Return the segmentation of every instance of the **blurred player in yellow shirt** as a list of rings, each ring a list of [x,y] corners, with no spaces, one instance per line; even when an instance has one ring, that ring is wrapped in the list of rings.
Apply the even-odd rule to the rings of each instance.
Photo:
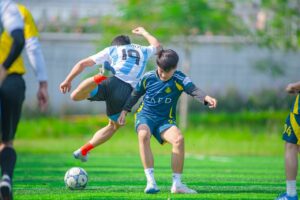
[[[1,119],[1,134],[2,138],[0,147],[1,155],[0,161],[2,173],[2,178],[0,184],[0,190],[3,199],[12,199],[12,190],[11,183],[17,156],[13,146],[13,142],[21,114],[22,107],[25,97],[25,83],[22,76],[26,72],[23,59],[20,53],[22,49],[18,49],[19,53],[11,56],[13,49],[15,49],[15,40],[10,29],[4,27],[3,32],[1,30],[0,43],[0,63],[1,67],[0,80],[1,85],[0,89]],[[44,59],[38,38],[38,31],[31,14],[24,5],[18,5],[9,0],[0,0],[0,16],[11,10],[10,16],[6,15],[6,23],[4,20],[3,24],[10,23],[12,27],[17,23],[10,20],[16,15],[20,16],[18,23],[22,24],[22,35],[24,31],[23,41],[25,37],[25,48],[31,65],[39,82],[39,87],[37,96],[39,105],[41,111],[45,111],[48,104],[47,77]]]
[[[38,80],[40,85],[38,93],[38,97],[40,109],[43,111],[47,108],[48,99],[47,88],[47,77],[45,63],[43,55],[41,49],[38,37],[39,37],[38,31],[32,16],[29,10],[23,5],[17,4],[18,9],[24,22],[24,27],[25,47],[31,66],[33,69]],[[9,52],[9,48],[6,47],[11,46],[13,41],[11,36],[6,31],[1,35],[0,40],[1,45],[0,48],[1,53],[0,56],[0,64],[6,58]],[[24,63],[22,56],[19,56],[14,62],[8,70],[6,74],[16,74],[23,75],[26,71]]]

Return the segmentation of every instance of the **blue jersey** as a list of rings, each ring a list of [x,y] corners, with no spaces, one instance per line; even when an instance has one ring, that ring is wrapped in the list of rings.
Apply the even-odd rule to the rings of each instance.
[[[150,57],[156,53],[156,47],[152,46],[143,46],[135,44],[127,44],[129,45],[112,46],[108,47],[96,54],[90,57],[96,64],[103,64],[106,60],[110,64],[114,72],[116,77],[127,83],[131,84],[133,88],[134,88],[142,76],[145,70],[146,64]]]
[[[162,81],[159,77],[156,71],[152,71],[147,73],[146,73],[138,84],[135,89],[135,93],[136,93],[140,96],[144,95],[143,101],[138,110],[139,114],[144,114],[150,117],[157,118],[157,117],[161,118],[166,119],[176,120],[176,108],[178,100],[180,96],[183,91],[190,95],[196,87],[191,80],[191,79],[181,72],[176,70],[172,77],[172,78],[167,81]]]

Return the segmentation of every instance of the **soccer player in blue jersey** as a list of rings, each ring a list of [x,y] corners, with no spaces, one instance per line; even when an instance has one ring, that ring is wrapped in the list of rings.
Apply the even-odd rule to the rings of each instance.
[[[87,161],[87,155],[90,150],[110,139],[112,136],[119,128],[117,120],[124,105],[132,90],[140,79],[144,72],[147,62],[151,56],[155,54],[160,47],[159,41],[142,27],[139,27],[131,31],[135,34],[140,35],[146,38],[150,45],[151,46],[143,46],[135,44],[131,44],[129,37],[124,35],[118,36],[112,41],[112,46],[108,47],[96,54],[80,61],[75,65],[65,80],[61,83],[60,88],[61,92],[64,93],[69,92],[71,88],[71,83],[73,79],[87,67],[108,62],[111,66],[114,76],[107,78],[99,74],[83,81],[71,94],[71,98],[76,101],[87,99],[94,101],[106,101],[107,115],[109,118],[109,124],[105,127],[97,131],[88,143],[87,143],[73,153],[74,157],[84,162]]]
[[[126,115],[136,103],[140,97],[144,95],[143,100],[137,112],[136,117],[135,126],[138,136],[141,160],[142,160],[147,181],[147,185],[144,192],[147,193],[155,193],[159,192],[154,176],[154,162],[152,152],[150,146],[150,138],[152,134],[161,145],[166,142],[172,144],[172,157],[173,183],[171,189],[171,193],[198,193],[194,190],[189,188],[181,182],[181,176],[183,171],[184,157],[184,138],[176,123],[176,108],[177,102],[182,92],[184,92],[190,95],[200,102],[208,104],[210,108],[215,108],[217,104],[217,100],[209,96],[193,84],[190,78],[183,73],[176,70],[179,58],[175,51],[169,49],[167,50],[161,50],[157,56],[157,70],[146,73],[136,87],[127,101],[119,118],[118,121],[120,125],[124,125]]]
[[[298,197],[296,187],[296,180],[298,169],[298,154],[300,150],[300,96],[299,91],[300,93],[300,80],[299,82],[291,83],[286,87],[286,92],[293,94],[297,94],[296,99],[291,109],[291,111],[286,120],[283,136],[283,140],[286,140],[285,147],[285,161],[286,183],[286,192],[278,197],[277,200],[298,200]]]

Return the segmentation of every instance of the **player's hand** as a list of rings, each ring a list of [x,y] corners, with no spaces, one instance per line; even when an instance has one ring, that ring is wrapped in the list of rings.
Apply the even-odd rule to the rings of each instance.
[[[133,28],[132,33],[139,35],[149,34],[148,33],[143,27],[138,27],[134,29]]]
[[[122,126],[125,125],[125,120],[127,113],[128,112],[123,110],[120,115],[118,119],[118,124]]]
[[[0,64],[0,86],[1,86],[7,75],[7,71],[4,67],[4,66]]]
[[[64,80],[66,81],[63,81],[60,85],[60,90],[64,95],[66,92],[70,92],[71,88],[71,82]]]
[[[39,108],[41,112],[45,112],[47,110],[48,106],[48,98],[49,100],[48,93],[48,85],[46,81],[41,81],[39,85],[39,87],[37,95],[38,102]]]
[[[204,101],[208,103],[210,109],[211,108],[216,108],[217,104],[217,100],[216,99],[209,96],[205,96],[205,97]]]
[[[295,84],[291,83],[287,85],[286,90],[288,93],[293,94],[298,92],[295,86]]]

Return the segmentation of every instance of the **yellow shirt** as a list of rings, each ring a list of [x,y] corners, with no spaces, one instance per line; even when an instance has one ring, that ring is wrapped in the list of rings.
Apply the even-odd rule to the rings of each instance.
[[[26,40],[32,37],[38,37],[39,33],[32,16],[28,9],[25,6],[18,4],[18,8],[21,15],[24,21],[24,34],[25,40]],[[0,53],[1,51],[0,58],[0,63],[3,63],[7,57],[10,51],[10,47],[12,46],[13,40],[11,36],[6,32],[7,31],[3,32],[0,38]],[[16,73],[20,74],[24,74],[26,71],[23,59],[21,55],[20,55],[8,70],[8,74]]]

